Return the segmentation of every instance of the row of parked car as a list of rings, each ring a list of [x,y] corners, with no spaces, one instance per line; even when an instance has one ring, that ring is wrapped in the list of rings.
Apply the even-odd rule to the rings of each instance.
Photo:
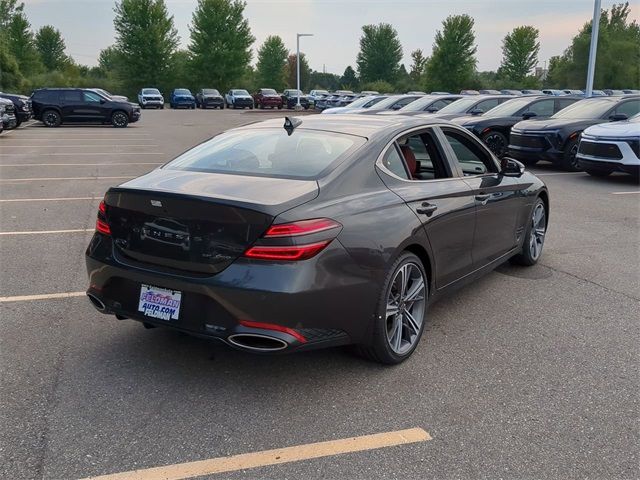
[[[640,142],[640,127],[638,114],[640,110],[640,95],[600,96],[585,99],[583,95],[509,95],[501,94],[455,95],[440,93],[436,94],[374,95],[358,98],[346,106],[324,109],[323,114],[391,115],[422,116],[426,118],[437,118],[455,123],[464,127],[481,139],[494,154],[500,158],[508,155],[527,165],[533,165],[540,161],[549,161],[568,171],[584,170],[593,175],[600,176],[607,175],[617,170],[637,175],[640,164],[638,149]]]

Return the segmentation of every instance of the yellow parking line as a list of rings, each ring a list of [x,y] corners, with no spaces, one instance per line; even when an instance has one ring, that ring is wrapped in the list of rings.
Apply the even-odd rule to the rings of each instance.
[[[23,235],[51,234],[67,233],[71,233],[90,232],[96,230],[93,228],[88,229],[79,229],[57,230],[53,230],[31,231],[20,231],[0,232],[0,236]]]
[[[124,472],[93,477],[89,477],[85,480],[177,480],[279,464],[287,463],[342,454],[428,441],[432,438],[426,431],[420,428],[410,429],[308,444],[205,460]]]
[[[86,292],[68,292],[64,293],[42,294],[34,295],[12,296],[0,297],[0,303],[14,302],[27,301],[37,300],[52,299],[64,298],[77,297],[86,295]]]

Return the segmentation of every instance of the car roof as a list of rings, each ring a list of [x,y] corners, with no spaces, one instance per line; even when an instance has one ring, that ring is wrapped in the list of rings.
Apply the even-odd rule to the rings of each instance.
[[[400,115],[364,115],[348,114],[322,115],[313,115],[297,117],[302,122],[298,128],[333,132],[360,136],[369,137],[381,131],[393,128],[409,128],[422,126],[426,127],[437,124],[451,123],[438,118],[429,119]],[[242,126],[235,129],[274,128],[283,128],[285,118],[275,118]]]

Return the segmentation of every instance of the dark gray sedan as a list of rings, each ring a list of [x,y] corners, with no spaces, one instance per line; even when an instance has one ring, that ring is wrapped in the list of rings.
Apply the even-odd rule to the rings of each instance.
[[[385,364],[399,363],[414,353],[426,324],[428,306],[440,296],[475,279],[509,259],[523,265],[534,265],[542,253],[549,211],[549,195],[544,183],[512,158],[500,161],[476,138],[462,128],[442,120],[400,116],[320,115],[263,121],[225,132],[199,145],[152,172],[109,190],[99,208],[95,233],[86,252],[90,300],[100,312],[143,322],[148,327],[163,326],[218,340],[245,351],[264,353],[287,352],[355,343],[364,356]]]

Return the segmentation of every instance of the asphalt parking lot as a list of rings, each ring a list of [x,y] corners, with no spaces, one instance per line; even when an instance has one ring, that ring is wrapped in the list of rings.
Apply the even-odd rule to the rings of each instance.
[[[507,265],[431,307],[423,340],[412,358],[397,367],[385,367],[359,359],[344,348],[273,357],[253,356],[221,345],[162,329],[145,330],[140,324],[98,314],[83,294],[87,284],[83,252],[91,237],[99,201],[107,188],[150,170],[184,150],[227,128],[283,113],[145,110],[141,121],[125,129],[91,126],[48,129],[34,123],[0,136],[0,477],[10,479],[61,479],[82,478],[417,428],[429,433],[421,441],[341,454],[338,448],[319,458],[248,469],[242,462],[234,471],[203,478],[346,478],[451,479],[502,478],[638,478],[640,309],[640,188],[630,177],[615,174],[602,180],[582,173],[567,173],[542,165],[532,169],[548,183],[551,196],[550,226],[541,263],[529,269]],[[129,478],[159,478],[144,470]]]

